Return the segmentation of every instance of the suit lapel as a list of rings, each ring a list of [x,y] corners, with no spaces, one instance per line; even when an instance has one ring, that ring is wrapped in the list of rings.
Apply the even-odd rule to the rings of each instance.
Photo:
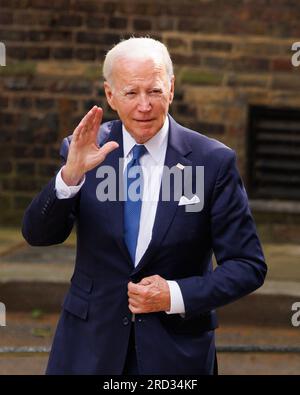
[[[109,141],[115,141],[119,144],[119,148],[116,149],[109,154],[101,165],[110,166],[115,169],[116,179],[116,201],[108,202],[105,209],[107,218],[107,224],[110,228],[110,233],[114,235],[117,243],[125,258],[131,268],[133,264],[132,262],[123,238],[124,218],[124,203],[122,198],[119,197],[123,195],[123,168],[121,160],[124,156],[123,144],[122,125],[121,121],[115,121],[111,123],[111,130],[103,130],[103,136],[101,136],[102,130],[100,132],[100,139],[99,144],[102,145]]]

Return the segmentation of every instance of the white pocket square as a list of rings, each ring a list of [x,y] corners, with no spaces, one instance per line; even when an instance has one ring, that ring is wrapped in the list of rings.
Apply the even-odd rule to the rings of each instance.
[[[195,195],[190,199],[186,198],[188,197],[182,196],[179,201],[178,206],[185,205],[195,204],[200,202],[199,196]]]

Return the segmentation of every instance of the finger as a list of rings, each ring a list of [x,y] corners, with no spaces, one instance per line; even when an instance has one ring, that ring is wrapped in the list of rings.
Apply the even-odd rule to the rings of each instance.
[[[97,106],[94,106],[82,119],[79,125],[86,127],[90,127],[92,122],[93,121],[97,111]]]
[[[97,109],[97,106],[95,106],[90,110],[88,111],[86,115],[82,118],[79,124],[80,125],[84,125],[93,118]]]
[[[106,146],[101,147],[98,152],[97,158],[99,158],[96,161],[98,165],[103,162],[108,154],[115,149],[119,147],[118,143],[114,142],[109,142],[104,145]]]
[[[145,277],[139,282],[139,285],[142,281],[146,280],[148,283],[152,283],[157,279],[157,275],[153,275]]]
[[[97,111],[97,106],[93,106],[91,110],[82,118],[81,123],[84,124],[91,122],[91,121],[94,117]]]
[[[87,118],[85,120],[83,123],[84,127],[83,130],[84,134],[89,134],[93,132],[95,128],[95,123],[97,120],[98,113],[97,108],[94,108]]]
[[[82,137],[86,135],[88,131],[88,125],[86,124],[84,124],[81,129],[80,133],[79,134],[80,137]]]
[[[130,311],[134,314],[136,314],[136,310],[135,312],[136,308],[129,304],[128,307]]]
[[[108,142],[101,147],[100,150],[104,157],[105,157],[111,152],[119,147],[119,144],[117,142],[113,141],[109,142]]]
[[[97,133],[99,129],[101,122],[102,122],[103,112],[102,108],[98,107],[97,106],[97,110],[96,110],[94,119],[92,125],[92,131],[93,133]]]
[[[103,112],[101,108],[95,107],[94,107],[88,117],[84,120],[80,126],[80,128],[78,134],[78,139],[85,138],[86,143],[95,143],[95,141],[100,125],[102,118],[102,116]],[[99,159],[99,163],[103,161],[104,160],[106,155],[104,151],[105,156],[101,153],[100,152]]]
[[[95,137],[94,135],[98,132],[100,124],[102,118],[102,114],[100,110],[97,108],[91,118],[90,118],[86,120],[85,129],[86,133],[88,133],[91,137],[93,140]]]
[[[143,296],[137,295],[139,294],[135,294],[129,291],[128,294],[128,299],[131,299],[135,301],[135,303],[143,303],[144,301],[144,300]]]
[[[71,144],[74,141],[75,142],[79,140],[81,135],[81,133],[82,125],[78,125],[74,131],[72,137],[72,139]]]
[[[100,123],[100,118],[98,114],[99,113],[97,113],[94,118],[92,122],[89,127],[89,130],[88,130],[91,135],[91,136],[93,139],[94,140],[99,129]]]
[[[128,285],[128,296],[129,294],[132,295],[138,294],[137,290],[136,289],[135,284],[131,282],[129,282]]]
[[[86,126],[90,120],[94,118],[95,112],[97,108],[95,105],[81,120],[77,127],[75,129],[73,135],[76,135],[74,136],[79,137],[80,134],[84,133],[84,128],[85,130]]]
[[[143,286],[147,285],[150,285],[152,283],[151,278],[152,277],[145,277],[147,278],[144,278],[137,284],[141,285],[145,285]]]
[[[100,127],[102,120],[103,115],[103,111],[102,108],[98,107],[97,107],[95,111],[95,113],[94,117],[89,124],[86,136],[90,142],[95,143],[98,147],[97,141],[97,137]],[[106,155],[106,153],[104,153],[105,155],[104,155],[102,160],[104,160]]]
[[[106,143],[111,145],[110,149],[109,146],[106,150],[107,153],[102,153],[104,152],[100,149],[98,149],[98,151],[95,156],[93,161],[94,165],[93,165],[94,167],[101,164],[105,159],[107,154],[113,150],[118,147],[118,144],[114,142],[110,142],[112,143]],[[89,144],[89,141],[85,142],[83,143],[85,144]]]
[[[140,293],[144,290],[144,286],[141,286],[137,284],[130,282],[128,285],[128,291],[133,295],[137,295],[142,294]]]
[[[129,306],[128,306],[130,311],[134,314],[140,314],[144,312],[146,311],[144,311],[140,308],[135,307],[129,304]]]
[[[140,303],[134,299],[133,298],[129,298],[128,300],[129,304],[136,308],[140,307]]]

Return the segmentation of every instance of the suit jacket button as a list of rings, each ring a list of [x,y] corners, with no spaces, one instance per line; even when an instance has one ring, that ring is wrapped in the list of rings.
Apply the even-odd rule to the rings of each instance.
[[[129,324],[129,321],[127,317],[124,317],[123,320],[123,325],[125,326]]]

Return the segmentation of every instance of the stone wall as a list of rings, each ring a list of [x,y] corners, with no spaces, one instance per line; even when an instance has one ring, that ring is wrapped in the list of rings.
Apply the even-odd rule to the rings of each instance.
[[[219,139],[237,151],[240,170],[246,184],[246,139],[249,105],[262,105],[300,108],[300,69],[291,66],[291,43],[300,40],[300,0],[223,0],[124,0],[84,0],[0,0],[0,41],[6,44],[7,66],[0,68],[0,223],[7,224],[19,223],[24,209],[35,193],[54,175],[59,163],[58,151],[61,139],[72,131],[85,112],[95,104],[103,106],[106,120],[115,117],[105,102],[102,84],[101,63],[107,50],[121,38],[150,35],[161,40],[169,47],[175,68],[177,86],[175,100],[172,106],[172,113],[178,121],[209,136]]]

